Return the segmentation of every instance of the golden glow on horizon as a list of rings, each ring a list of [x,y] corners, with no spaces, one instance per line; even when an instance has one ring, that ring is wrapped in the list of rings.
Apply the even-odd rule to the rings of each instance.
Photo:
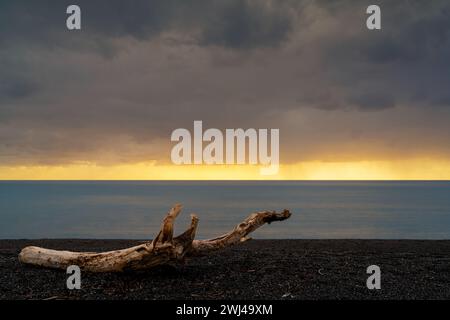
[[[153,163],[144,163],[107,166],[101,166],[93,164],[81,164],[61,166],[0,166],[0,180],[450,180],[450,160],[416,159],[412,160],[378,161],[338,162],[309,161],[293,164],[281,165],[278,175],[268,176],[260,175],[258,166],[242,165],[192,165],[188,166],[164,165],[157,165]]]

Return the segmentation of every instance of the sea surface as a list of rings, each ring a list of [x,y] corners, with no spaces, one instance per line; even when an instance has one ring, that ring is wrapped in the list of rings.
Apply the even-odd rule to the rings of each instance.
[[[181,233],[189,225],[189,213],[196,213],[200,219],[197,238],[208,238],[217,236],[230,230],[254,211],[290,209],[293,214],[289,220],[264,226],[253,233],[253,237],[267,239],[332,239],[336,238],[371,239],[450,239],[450,182],[401,182],[265,182],[209,181],[200,182],[122,181],[60,181],[56,182],[40,181],[2,181],[0,185],[0,239],[39,238],[101,238],[150,239],[158,232],[162,219],[171,206],[176,203],[183,203],[184,209],[176,224],[176,233]]]

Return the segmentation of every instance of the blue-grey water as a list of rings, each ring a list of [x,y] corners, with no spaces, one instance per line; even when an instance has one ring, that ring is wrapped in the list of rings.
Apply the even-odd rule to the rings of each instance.
[[[294,214],[289,220],[265,226],[254,233],[254,238],[351,238],[376,239],[450,239],[450,182],[209,182],[164,182],[158,181],[92,182],[12,182],[0,182],[0,238],[6,239],[23,238],[119,238],[142,239],[152,238],[158,231],[163,217],[173,203],[183,203],[184,209],[176,224],[176,232],[182,232],[189,222],[189,213],[197,213],[200,219],[197,238],[215,237],[231,229],[252,212],[260,210],[271,210],[290,209]]]

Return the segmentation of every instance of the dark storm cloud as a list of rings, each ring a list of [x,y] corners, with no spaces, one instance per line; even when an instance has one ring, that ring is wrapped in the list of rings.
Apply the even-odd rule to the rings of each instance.
[[[14,79],[14,80],[9,78],[7,82],[0,83],[0,100],[18,99],[27,97],[33,94],[36,90],[36,86],[32,83],[26,80]]]
[[[190,1],[174,0],[135,0],[131,3],[120,0],[84,0],[74,1],[62,0],[20,1],[2,1],[0,9],[0,41],[4,46],[16,42],[24,42],[52,46],[66,46],[74,40],[63,27],[65,22],[65,10],[69,4],[77,4],[82,8],[83,20],[83,27],[86,31],[81,38],[75,37],[78,45],[92,45],[89,39],[98,37],[111,38],[130,36],[140,40],[147,40],[163,32],[173,30],[184,33],[198,29],[197,42],[206,45],[217,45],[235,48],[250,48],[278,45],[286,38],[291,28],[292,18],[286,0],[278,1],[269,5],[264,1],[220,0],[194,0]]]
[[[383,29],[379,32],[360,32],[356,35],[338,37],[339,44],[332,42],[327,46],[326,59],[336,81],[345,86],[344,90],[348,92],[349,102],[355,102],[358,107],[371,110],[374,103],[380,102],[380,110],[383,105],[393,107],[397,104],[420,105],[428,106],[435,104],[436,97],[446,96],[447,89],[450,84],[450,65],[444,62],[450,53],[450,3],[443,1],[431,1],[428,6],[424,2],[416,1],[401,1],[393,3],[385,1],[380,3],[382,10]],[[364,97],[372,97],[370,104]],[[395,91],[395,99],[391,96]],[[351,27],[357,27],[350,22]]]
[[[331,146],[336,157],[340,155],[336,147],[344,143],[356,148],[373,145],[382,151],[386,141],[397,141],[391,152],[425,152],[426,148],[445,153],[448,148],[443,141],[450,136],[448,128],[450,97],[450,68],[447,61],[450,54],[450,2],[444,1],[378,1],[382,9],[382,31],[368,31],[365,26],[365,9],[372,1],[309,1],[179,0],[143,1],[97,0],[69,1],[61,0],[21,1],[0,1],[0,163],[64,163],[74,161],[95,161],[118,162],[154,159],[167,161],[170,133],[174,128],[191,126],[193,120],[202,119],[208,127],[228,128],[245,127],[279,127],[289,145],[283,160],[300,160],[301,153],[320,158]],[[82,7],[82,30],[72,32],[65,29],[66,7],[75,3]],[[410,142],[420,140],[420,148]]]
[[[356,94],[348,100],[352,102],[352,103],[366,110],[370,111],[383,110],[381,109],[391,108],[395,106],[395,101],[392,95],[388,93],[381,94],[376,92],[365,92],[361,94]]]
[[[275,8],[268,10],[266,6],[254,2],[240,1],[232,1],[224,6],[223,10],[214,10],[212,16],[207,16],[208,27],[205,27],[202,36],[201,43],[207,46],[211,44],[234,48],[252,48],[262,46],[275,46],[281,44],[286,38],[292,26],[291,16],[285,11]]]

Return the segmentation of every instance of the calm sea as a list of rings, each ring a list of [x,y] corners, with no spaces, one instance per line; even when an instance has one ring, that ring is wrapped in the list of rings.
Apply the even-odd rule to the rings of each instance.
[[[152,238],[158,231],[162,219],[172,204],[183,203],[184,209],[176,225],[176,232],[182,232],[189,222],[189,213],[197,213],[200,219],[197,237],[204,238],[217,236],[229,230],[254,211],[289,209],[294,213],[289,220],[265,226],[254,233],[254,238],[321,238],[410,239],[450,239],[450,182],[209,182],[105,182],[0,182],[0,238],[6,239],[23,238],[119,238],[142,239]]]

